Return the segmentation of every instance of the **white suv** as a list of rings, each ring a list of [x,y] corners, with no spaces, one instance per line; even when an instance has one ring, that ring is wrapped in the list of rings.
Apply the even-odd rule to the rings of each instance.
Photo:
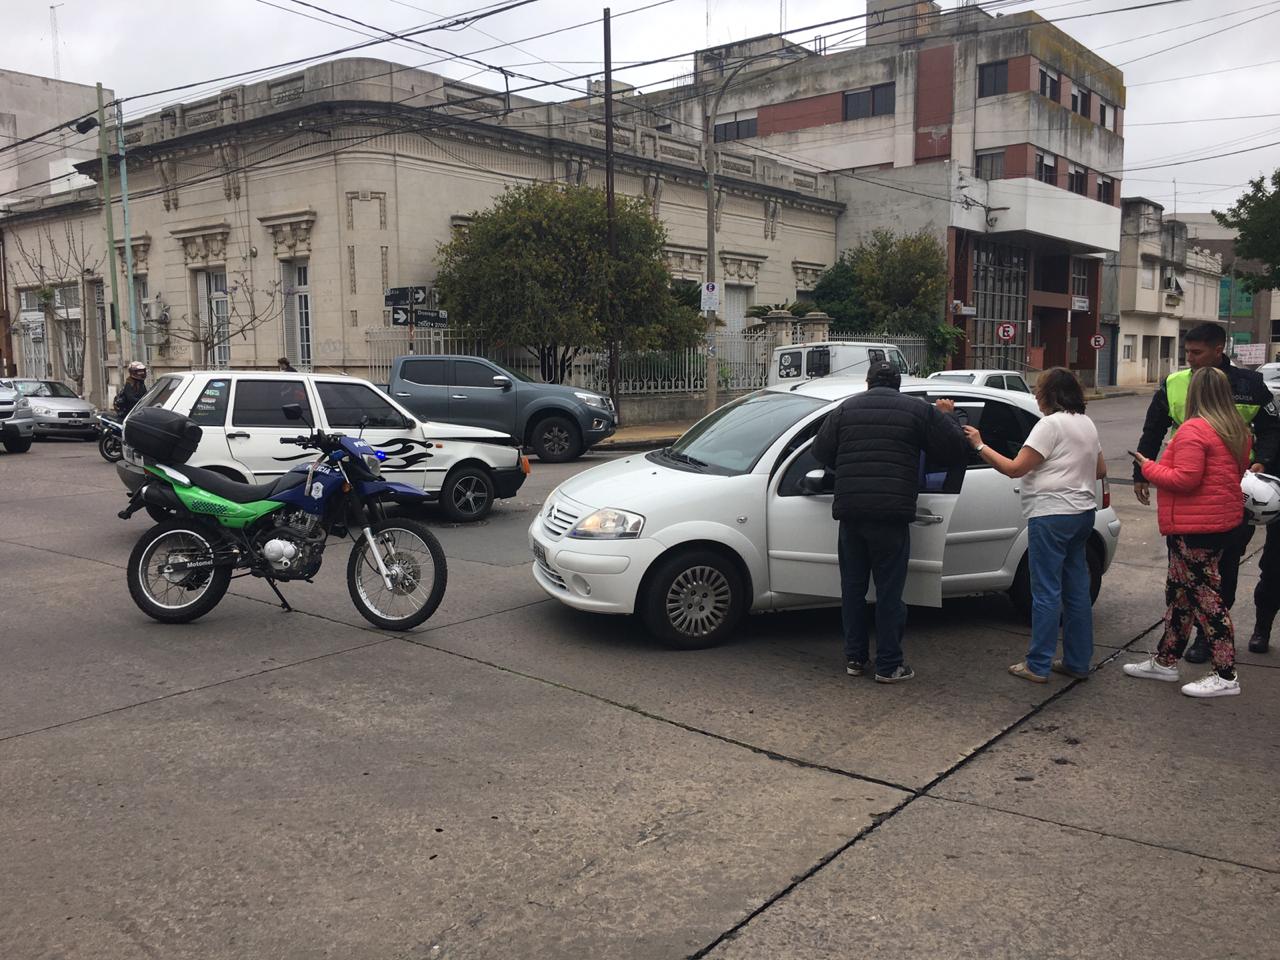
[[[726,639],[746,612],[838,604],[840,584],[830,478],[816,488],[805,476],[819,467],[810,449],[822,421],[842,400],[866,387],[862,378],[825,378],[762,390],[722,407],[696,424],[670,448],[634,455],[585,471],[559,485],[529,528],[534,578],[549,596],[579,610],[620,614],[640,613],[652,633],[676,646],[702,647]],[[967,466],[949,468],[924,463],[904,599],[911,604],[938,607],[944,598],[1003,591],[1028,615],[1030,606],[1026,527],[1016,480],[1003,476],[974,455]],[[904,378],[901,392],[931,402],[940,396],[954,399],[960,419],[980,428],[985,442],[1007,456],[1015,456],[1040,414],[1031,396],[992,388]],[[1087,549],[1094,598],[1115,553],[1120,529],[1105,481],[1100,481],[1099,509]]]
[[[248,483],[266,483],[314,454],[280,444],[280,438],[298,435],[305,427],[284,417],[282,406],[299,403],[308,422],[325,431],[358,434],[387,455],[382,470],[433,495],[451,521],[477,521],[489,513],[495,499],[514,497],[530,470],[514,439],[494,430],[421,421],[365,380],[337,375],[247,371],[201,371],[162,375],[137,407],[158,406],[189,416],[203,428],[202,442],[188,462]],[[143,480],[141,460],[127,445],[117,470],[131,493]]]

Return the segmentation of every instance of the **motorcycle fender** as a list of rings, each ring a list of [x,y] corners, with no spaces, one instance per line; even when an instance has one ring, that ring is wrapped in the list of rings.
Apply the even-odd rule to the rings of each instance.
[[[361,496],[367,498],[383,497],[398,502],[418,503],[435,499],[435,495],[424,492],[421,488],[394,481],[359,482],[357,489]]]

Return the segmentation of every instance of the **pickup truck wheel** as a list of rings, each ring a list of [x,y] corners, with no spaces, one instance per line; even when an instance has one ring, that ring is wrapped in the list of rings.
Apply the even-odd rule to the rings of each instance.
[[[24,453],[28,451],[32,445],[33,440],[29,437],[17,437],[5,440],[3,444],[7,453],[17,454]]]
[[[446,517],[453,522],[473,522],[482,519],[490,513],[494,502],[495,487],[487,470],[477,466],[464,466],[453,471],[449,474],[441,490],[439,501]]]
[[[731,636],[746,610],[745,582],[734,564],[721,554],[710,550],[692,549],[672,556],[662,562],[649,578],[645,595],[641,599],[640,608],[645,624],[652,633],[669,646],[681,649],[698,649],[718,645]]]
[[[531,444],[541,461],[556,463],[570,461],[580,456],[582,449],[581,438],[577,426],[567,418],[560,416],[550,416],[538,422],[532,431]]]
[[[1028,623],[1032,622],[1033,602],[1029,573],[1029,554],[1024,554],[1015,575],[1015,579],[1008,592],[1017,612]],[[1086,556],[1090,579],[1090,601],[1095,603],[1101,588],[1103,558],[1099,550],[1089,543],[1086,547]]]

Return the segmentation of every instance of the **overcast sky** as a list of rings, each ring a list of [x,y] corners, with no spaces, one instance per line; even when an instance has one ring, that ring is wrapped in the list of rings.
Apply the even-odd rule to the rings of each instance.
[[[1101,14],[1142,0],[1045,0],[1002,7],[1004,13],[1034,9],[1048,19],[1086,14],[1057,25],[1123,70],[1129,88],[1125,128],[1124,196],[1145,195],[1173,208],[1176,178],[1178,211],[1204,210],[1229,204],[1249,179],[1280,167],[1280,145],[1219,159],[1140,171],[1131,168],[1234,151],[1280,140],[1280,0],[1192,0],[1141,11]],[[322,53],[363,39],[343,27],[306,18],[324,15],[293,0],[225,0],[211,5],[183,0],[65,0],[57,8],[62,79],[86,83],[100,81],[120,95],[136,94]],[[688,61],[625,71],[626,64],[777,30],[782,15],[789,29],[862,13],[864,4],[787,0],[781,15],[778,0],[670,0],[654,9],[621,16],[653,0],[612,0],[614,56],[618,80],[652,86],[691,68]],[[425,42],[545,79],[560,79],[601,70],[601,28],[598,23],[524,43],[522,39],[598,17],[601,7],[568,0],[538,0],[462,30],[424,34]],[[0,67],[53,76],[50,18],[47,4],[0,0],[5,37]],[[316,6],[398,32],[479,7],[481,0],[315,0]],[[361,53],[416,66],[433,58],[425,50],[386,43]],[[501,77],[455,62],[431,67],[438,72],[501,88]],[[808,43],[816,33],[857,41],[856,22],[793,34],[794,41]],[[569,97],[569,92],[551,86],[525,95],[548,100]],[[127,104],[127,111],[153,109],[162,99]],[[501,43],[516,43],[520,49],[506,47],[475,53]]]

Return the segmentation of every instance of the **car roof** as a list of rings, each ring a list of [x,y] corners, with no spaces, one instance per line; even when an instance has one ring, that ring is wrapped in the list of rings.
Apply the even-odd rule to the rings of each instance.
[[[994,368],[955,368],[936,372],[929,375],[929,379],[941,378],[951,375],[975,375],[979,376],[996,375],[1010,375],[1022,377],[1020,371]]]
[[[826,401],[840,401],[863,391],[867,388],[864,378],[831,376],[806,380],[795,386],[785,382],[766,388],[771,392],[792,392]],[[1006,403],[1012,403],[1038,415],[1040,409],[1031,395],[989,387],[967,384],[956,384],[954,389],[962,389],[968,395],[999,400]],[[926,378],[902,377],[901,390],[922,389],[940,396],[952,386],[942,386]]]
[[[889,342],[868,340],[853,341],[837,340],[825,340],[808,342],[785,344],[774,348],[775,352],[779,350],[821,347],[867,347],[900,349],[897,345]]]
[[[257,379],[269,379],[296,380],[300,378],[311,380],[343,382],[367,382],[362,379],[344,374],[322,374],[271,370],[231,369],[227,370],[176,371],[161,374],[160,377],[196,377],[201,376],[216,377],[229,377],[233,376],[250,377]]]

